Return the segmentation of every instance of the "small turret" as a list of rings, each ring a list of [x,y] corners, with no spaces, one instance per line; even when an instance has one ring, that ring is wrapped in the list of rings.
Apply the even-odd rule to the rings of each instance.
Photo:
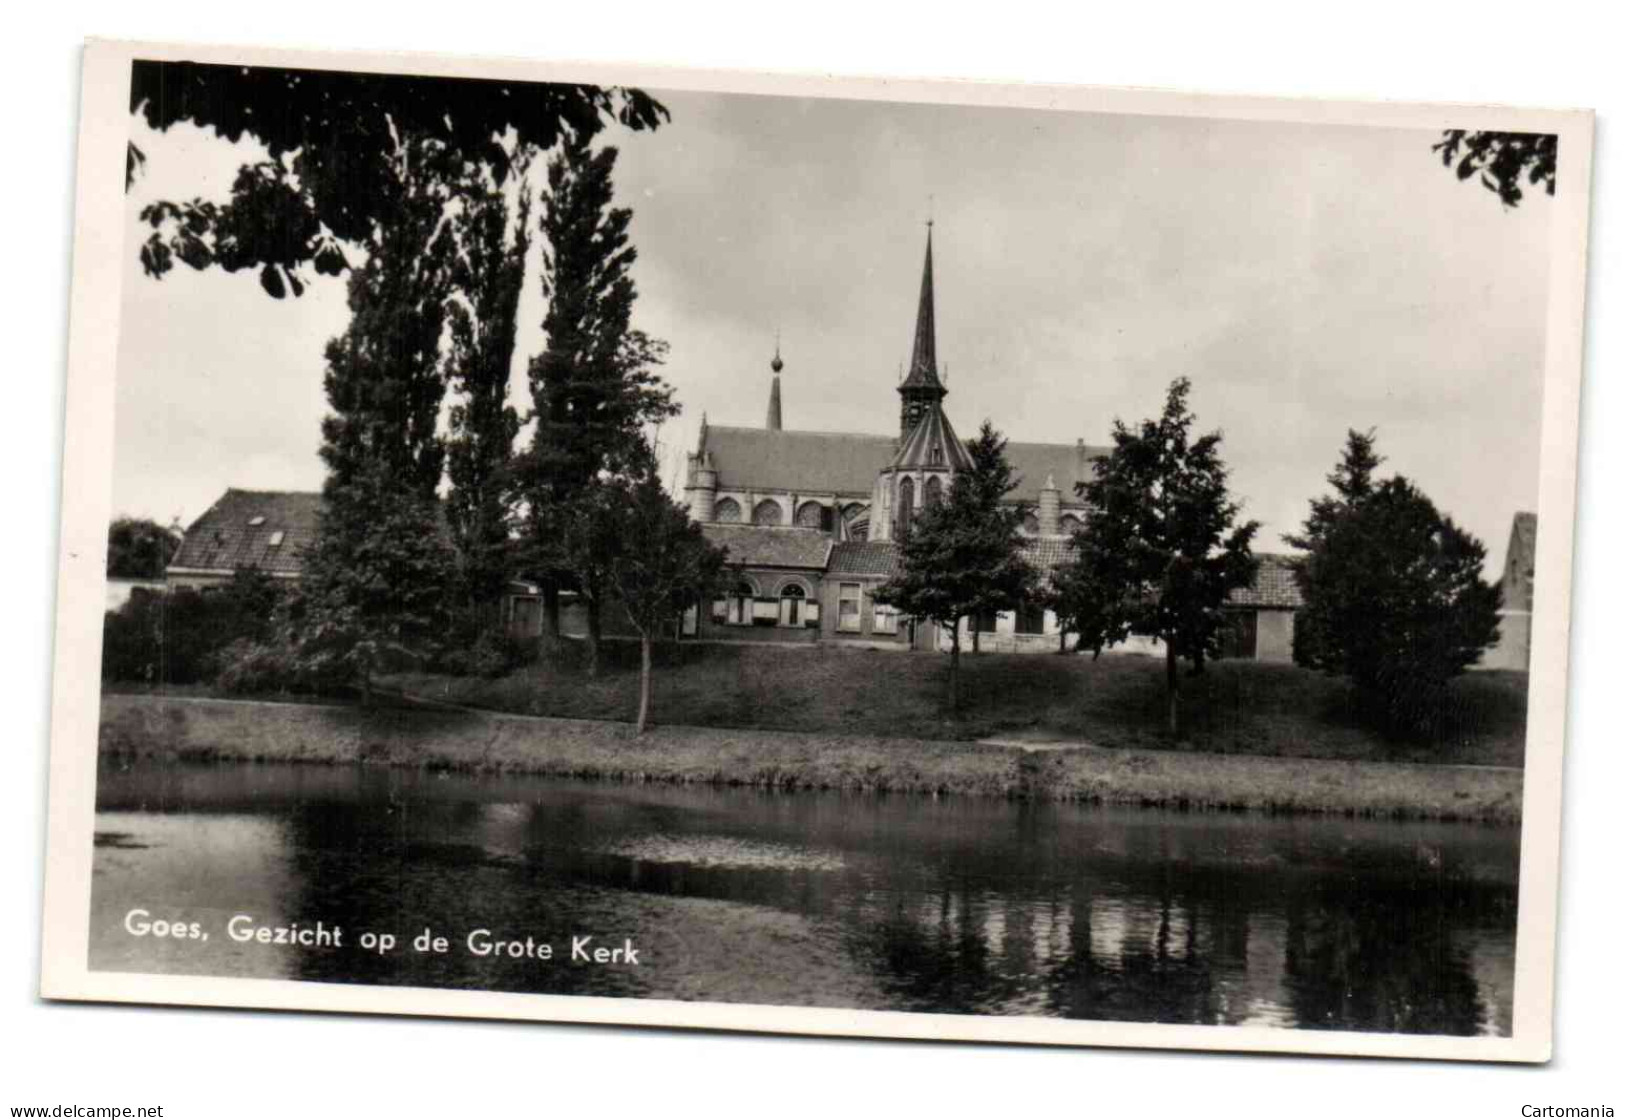
[[[704,523],[714,520],[718,480],[718,475],[707,446],[708,426],[706,417],[703,413],[696,451],[689,455],[685,494],[692,519]]]

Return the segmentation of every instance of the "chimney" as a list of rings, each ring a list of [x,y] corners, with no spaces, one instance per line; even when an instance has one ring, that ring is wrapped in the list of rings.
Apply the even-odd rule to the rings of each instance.
[[[1052,472],[1047,478],[1044,486],[1040,493],[1038,509],[1039,534],[1044,537],[1052,537],[1060,535],[1060,510],[1061,496]]]

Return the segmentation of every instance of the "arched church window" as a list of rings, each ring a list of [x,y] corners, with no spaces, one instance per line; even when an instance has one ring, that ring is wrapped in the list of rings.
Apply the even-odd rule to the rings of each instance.
[[[942,497],[942,482],[939,476],[933,476],[927,480],[924,490],[924,506],[928,510],[938,504]]]
[[[912,521],[914,506],[914,483],[912,479],[906,477],[899,483],[898,492],[897,521],[900,531],[906,532],[907,528]]]
[[[798,584],[790,583],[780,590],[780,609],[779,624],[785,626],[798,626],[803,624],[806,590]]]
[[[939,465],[942,461],[943,452],[941,445],[933,445],[930,450],[929,457],[929,462],[934,465]]]
[[[818,502],[808,501],[802,503],[796,513],[795,524],[799,527],[805,528],[818,529],[822,527],[823,508]]]
[[[1027,513],[1023,518],[1020,529],[1021,533],[1026,536],[1035,537],[1039,535],[1041,530],[1040,524],[1036,516],[1031,513]]]
[[[1082,519],[1074,514],[1067,513],[1060,518],[1059,526],[1060,532],[1065,535],[1070,536],[1082,528],[1084,524]]]
[[[759,526],[777,526],[783,523],[783,511],[778,502],[771,499],[765,499],[756,505],[752,515],[752,524]]]
[[[715,521],[721,523],[738,523],[742,521],[742,512],[739,503],[731,498],[724,498],[717,502],[714,512]]]

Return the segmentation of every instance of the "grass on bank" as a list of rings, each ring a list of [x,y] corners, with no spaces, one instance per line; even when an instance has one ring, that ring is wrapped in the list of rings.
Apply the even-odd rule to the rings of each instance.
[[[1426,762],[1522,767],[1528,675],[1505,671],[1468,672],[1452,684],[1450,712],[1437,742],[1421,744],[1388,740],[1357,721],[1349,683],[1293,666],[1241,661],[1212,662],[1201,676],[1182,675],[1183,737],[1170,743],[1163,730],[1165,695],[1161,660],[1131,655],[1101,657],[987,653],[962,657],[961,710],[953,720],[941,713],[947,659],[934,654],[810,647],[687,644],[658,650],[653,719],[659,724],[889,738],[968,740],[993,737],[1078,742],[1105,748],[1167,750],[1288,758]],[[635,643],[605,642],[600,675],[589,678],[573,645],[554,661],[531,664],[495,680],[420,673],[398,674],[385,683],[407,693],[493,711],[587,719],[634,719],[639,685]]]

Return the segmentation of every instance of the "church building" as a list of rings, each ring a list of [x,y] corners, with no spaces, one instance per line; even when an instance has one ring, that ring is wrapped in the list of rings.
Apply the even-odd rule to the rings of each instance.
[[[897,571],[899,526],[946,494],[955,472],[968,467],[970,457],[948,414],[937,361],[931,235],[928,231],[911,360],[898,392],[899,428],[890,434],[805,431],[785,427],[781,355],[775,351],[765,424],[760,428],[702,424],[695,449],[687,458],[685,493],[691,515],[715,544],[726,546],[739,575],[728,596],[715,602],[706,616],[690,618],[684,629],[701,637],[777,641],[824,641],[893,647],[938,648],[945,639],[927,624],[914,625],[873,600],[873,588]],[[1075,488],[1110,449],[1078,443],[1026,443],[1010,441],[1005,454],[1022,484],[1010,497],[1032,508],[1023,526],[1032,560],[1043,572],[1060,562],[1085,510]],[[1060,632],[1053,613],[1036,608],[972,620],[982,649],[1056,649]]]

